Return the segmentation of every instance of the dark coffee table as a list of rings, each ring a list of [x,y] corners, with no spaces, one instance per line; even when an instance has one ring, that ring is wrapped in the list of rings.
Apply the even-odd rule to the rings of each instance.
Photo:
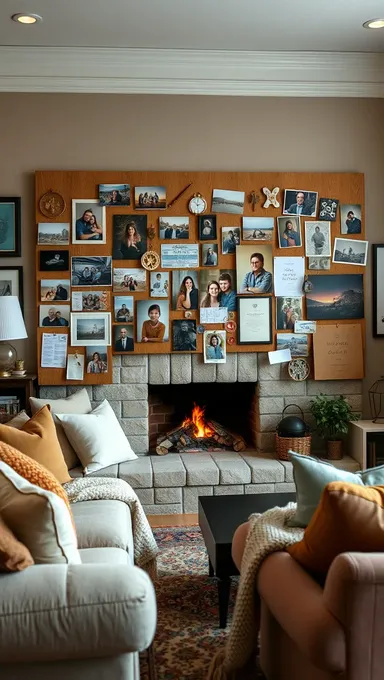
[[[284,507],[288,502],[295,502],[296,493],[263,493],[265,494],[209,496],[199,496],[198,504],[199,525],[204,539],[209,559],[209,576],[217,578],[219,603],[219,624],[221,629],[226,627],[231,578],[239,573],[232,559],[231,552],[232,538],[237,527],[248,519],[252,513],[260,513],[276,506]]]

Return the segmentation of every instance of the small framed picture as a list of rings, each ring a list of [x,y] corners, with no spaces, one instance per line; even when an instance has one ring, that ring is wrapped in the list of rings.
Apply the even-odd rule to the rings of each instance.
[[[150,296],[155,298],[160,297],[167,298],[169,295],[169,272],[152,271],[150,274]]]
[[[373,337],[384,337],[384,244],[374,244],[373,246],[373,315]]]
[[[201,261],[202,266],[209,266],[213,267],[217,266],[218,258],[218,247],[217,243],[207,243],[201,245],[202,251],[202,263]]]
[[[102,206],[130,206],[130,184],[99,184],[99,204]]]
[[[112,286],[112,258],[109,256],[82,256],[80,257],[72,257],[71,264],[71,278],[72,286]]]
[[[134,298],[131,296],[114,296],[114,318],[115,322],[120,323],[133,323],[134,319]]]
[[[197,347],[197,339],[196,320],[186,319],[176,320],[173,321],[172,332],[173,344],[172,346],[174,351],[187,352],[196,351]]]
[[[319,220],[323,220],[332,222],[336,221],[338,205],[339,205],[339,200],[330,198],[319,198],[319,212],[318,216]]]
[[[142,256],[147,249],[147,215],[113,215],[113,247],[112,258],[120,260],[140,260]]]
[[[113,325],[113,349],[114,353],[122,354],[126,352],[134,352],[134,329],[133,325]]]
[[[305,252],[308,257],[331,257],[331,225],[330,221],[305,221]]]
[[[274,223],[274,217],[243,217],[242,222],[243,240],[250,241],[260,240],[263,241],[273,241]]]
[[[167,207],[166,194],[166,188],[163,186],[137,186],[134,191],[135,201],[135,208],[143,210],[155,210],[164,209]]]
[[[61,302],[69,300],[70,294],[70,279],[42,279],[40,282],[40,297],[41,301],[46,302]]]
[[[70,319],[70,305],[40,305],[39,312],[39,327],[68,327]]]
[[[0,296],[18,296],[21,308],[23,311],[23,267],[19,266],[0,266]]]
[[[313,191],[292,189],[285,190],[283,212],[284,215],[288,214],[302,216],[309,216],[316,217],[317,205],[318,193]]]
[[[146,291],[146,270],[142,268],[113,268],[113,292],[123,293],[144,292]]]
[[[181,217],[175,217],[159,217],[159,227],[160,239],[189,239],[189,216]]]
[[[240,227],[222,227],[221,233],[222,237],[222,255],[235,254],[236,250],[236,247],[240,245]]]
[[[239,320],[238,327],[238,344],[268,344],[272,343],[272,300],[270,296],[258,296],[238,297]]]
[[[69,241],[70,227],[69,223],[38,223],[38,245],[51,246],[59,245],[60,246],[65,246],[69,245]]]
[[[364,241],[353,239],[335,238],[332,263],[340,263],[359,266],[366,266],[368,250],[368,241]]]
[[[71,312],[71,346],[82,346],[93,345],[98,346],[111,344],[111,314],[107,312],[77,313]]]
[[[69,250],[40,250],[39,255],[39,267],[40,271],[68,271],[69,267]]]
[[[300,217],[288,217],[277,217],[279,246],[281,248],[301,247],[302,245]]]
[[[362,225],[361,220],[361,216],[362,212],[361,209],[361,205],[357,204],[352,205],[342,204],[341,203],[340,210],[341,234],[361,234]]]
[[[72,244],[85,244],[100,245],[106,243],[106,212],[105,207],[101,206],[97,199],[72,199]]]
[[[217,239],[216,215],[198,215],[198,236],[199,240],[211,241]]]
[[[67,357],[66,380],[74,380],[83,381],[84,377],[84,355],[79,352],[68,352]]]
[[[168,341],[169,337],[169,305],[167,300],[159,300],[155,302],[152,300],[141,300],[137,302],[137,341],[145,343],[160,343]]]
[[[108,351],[107,346],[92,346],[90,345],[85,347],[86,353],[85,361],[86,363],[86,374],[99,374],[108,372]]]
[[[87,312],[108,311],[110,307],[110,299],[111,295],[109,291],[101,290],[88,290],[84,291],[72,291],[72,311]]]
[[[214,330],[210,331],[204,331],[203,341],[204,353],[204,363],[226,363],[226,331],[218,330]]]
[[[0,257],[17,257],[21,256],[21,197],[9,198],[0,197]]]

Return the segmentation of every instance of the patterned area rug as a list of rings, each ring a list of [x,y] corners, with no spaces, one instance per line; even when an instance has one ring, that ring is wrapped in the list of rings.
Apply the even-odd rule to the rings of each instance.
[[[160,549],[158,568],[159,577],[155,585],[157,597],[158,613],[157,631],[150,655],[146,654],[141,655],[141,680],[204,680],[211,660],[216,651],[224,646],[231,622],[237,586],[237,578],[232,579],[231,594],[228,616],[228,624],[226,629],[220,629],[218,621],[218,600],[216,580],[208,577],[208,559],[203,539],[199,527],[191,527],[154,528],[154,535]],[[253,680],[264,678],[263,673],[252,673]]]

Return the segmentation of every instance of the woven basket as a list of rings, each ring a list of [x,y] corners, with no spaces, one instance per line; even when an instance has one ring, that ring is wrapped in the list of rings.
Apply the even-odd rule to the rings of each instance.
[[[292,450],[302,455],[310,455],[311,451],[311,435],[306,436],[302,437],[281,437],[276,433],[275,437],[276,443],[276,451],[280,460],[290,460],[290,457],[288,451]]]

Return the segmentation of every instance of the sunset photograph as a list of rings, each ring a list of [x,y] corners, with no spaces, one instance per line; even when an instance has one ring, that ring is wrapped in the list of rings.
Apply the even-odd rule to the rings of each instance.
[[[359,274],[347,274],[345,275],[324,275],[308,276],[308,282],[311,287],[310,291],[306,293],[307,313],[307,318],[311,320],[337,319],[355,319],[364,318],[363,276]]]

